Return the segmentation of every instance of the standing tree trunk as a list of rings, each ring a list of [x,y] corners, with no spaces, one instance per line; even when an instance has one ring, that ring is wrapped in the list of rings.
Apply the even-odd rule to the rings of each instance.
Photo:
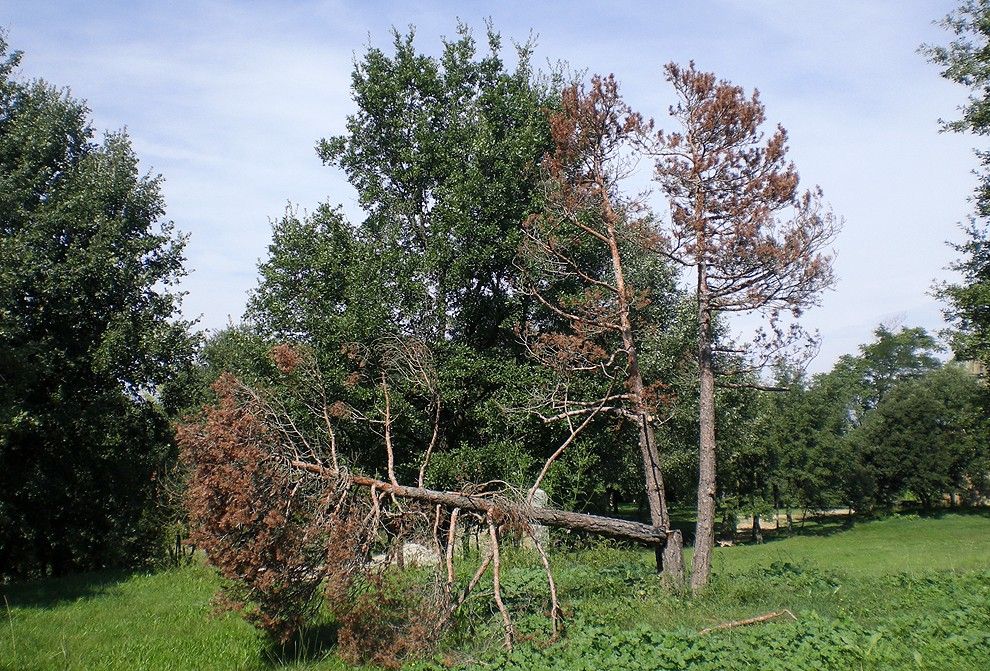
[[[716,488],[715,392],[712,353],[712,314],[707,292],[706,266],[702,262],[698,267],[700,396],[699,407],[700,440],[699,445],[699,474],[697,496],[697,517],[691,583],[692,591],[696,592],[707,586],[710,577],[711,557],[714,544],[714,527]]]
[[[626,285],[622,259],[618,244],[617,225],[620,217],[612,207],[605,184],[600,184],[606,234],[615,279],[621,336],[628,361],[627,387],[632,394],[639,425],[639,441],[652,526],[667,533],[670,526],[670,519],[660,460],[650,413],[645,400],[645,386],[639,364],[638,349],[631,322],[629,301],[630,291]],[[678,587],[684,585],[684,570],[682,554],[683,541],[678,531],[666,537],[664,543],[655,547],[657,572],[662,573],[673,586]]]
[[[683,540],[681,532],[670,528],[670,518],[659,460],[659,456],[656,446],[653,428],[644,412],[641,418],[640,441],[652,526],[666,532],[663,543],[655,546],[657,572],[662,574],[669,585],[676,588],[682,587],[685,583],[683,552]]]

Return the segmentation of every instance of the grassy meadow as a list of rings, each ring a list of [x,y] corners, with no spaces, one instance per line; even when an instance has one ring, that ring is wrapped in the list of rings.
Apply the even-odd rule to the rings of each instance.
[[[500,627],[486,600],[478,600],[436,659],[411,663],[408,668],[617,669],[990,669],[990,514],[976,513],[933,517],[903,516],[851,525],[840,519],[810,525],[794,536],[773,538],[760,545],[742,545],[717,549],[712,590],[698,598],[670,595],[662,589],[652,571],[652,553],[603,545],[574,552],[556,552],[553,559],[568,623],[564,640],[546,647],[545,586],[539,565],[521,551],[509,559],[505,574],[505,593],[521,636],[511,656],[500,651]],[[0,670],[80,669],[348,669],[334,654],[332,622],[312,630],[288,648],[273,647],[235,614],[215,614],[210,601],[220,582],[208,567],[197,565],[151,574],[98,573],[3,587],[4,619],[0,641]],[[700,636],[703,627],[785,609],[796,616]]]

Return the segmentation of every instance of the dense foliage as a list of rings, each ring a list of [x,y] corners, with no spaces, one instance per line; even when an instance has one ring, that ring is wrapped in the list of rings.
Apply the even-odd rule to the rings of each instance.
[[[957,363],[942,364],[936,356],[941,345],[921,328],[902,328],[896,331],[880,325],[875,332],[875,341],[861,346],[859,356],[843,355],[830,372],[807,379],[782,370],[778,375],[788,391],[761,398],[751,439],[729,459],[731,481],[725,485],[725,503],[749,514],[769,513],[774,509],[823,509],[849,506],[860,512],[882,512],[907,498],[927,507],[942,505],[944,495],[951,504],[976,503],[990,491],[987,475],[989,431],[986,387]]]
[[[990,365],[990,242],[986,223],[990,215],[990,152],[980,149],[976,153],[980,166],[977,172],[980,180],[974,192],[975,212],[964,229],[965,240],[951,245],[961,256],[950,268],[962,274],[962,281],[940,283],[934,293],[947,302],[945,315],[955,328],[951,335],[953,348],[960,358],[979,360],[985,366]],[[969,89],[971,93],[967,103],[961,107],[961,118],[943,123],[943,129],[955,132],[967,132],[982,136],[990,135],[990,3],[985,0],[964,0],[956,10],[943,19],[942,24],[955,37],[947,46],[923,45],[920,51],[941,68],[942,76]]]
[[[189,359],[193,348],[185,324],[175,320],[180,297],[172,288],[182,273],[182,239],[164,219],[159,177],[142,176],[126,134],[113,132],[97,142],[84,104],[44,81],[23,82],[15,75],[20,53],[9,53],[0,34],[0,449],[0,575],[39,575],[141,560],[160,534],[153,514],[157,483],[174,458],[170,427],[157,394]]]
[[[441,426],[438,453],[442,453],[431,476],[449,483],[473,477],[470,464],[487,465],[507,456],[509,472],[526,465],[508,454],[519,451],[517,436],[505,432],[496,394],[526,384],[528,375],[513,329],[521,317],[521,304],[512,289],[513,262],[521,222],[532,207],[537,176],[534,167],[544,150],[547,132],[543,108],[551,99],[533,79],[527,46],[519,49],[517,66],[510,71],[502,61],[498,35],[488,34],[488,54],[480,54],[468,28],[461,27],[456,38],[445,42],[440,58],[419,54],[411,35],[395,34],[392,55],[373,47],[356,63],[351,86],[358,111],[348,119],[346,135],[321,140],[317,149],[325,162],[343,168],[368,216],[356,225],[346,221],[339,210],[326,205],[306,218],[291,212],[276,224],[268,258],[260,266],[261,277],[246,314],[252,326],[269,342],[305,342],[315,348],[336,397],[363,407],[373,407],[387,342],[418,341],[429,358],[429,389],[408,385],[393,392],[406,404],[396,429],[402,451],[415,450],[428,443],[434,426]],[[382,454],[354,447],[368,439],[353,426],[341,435],[343,450],[368,471],[382,467]],[[362,364],[362,384],[346,383],[354,346],[367,353]]]

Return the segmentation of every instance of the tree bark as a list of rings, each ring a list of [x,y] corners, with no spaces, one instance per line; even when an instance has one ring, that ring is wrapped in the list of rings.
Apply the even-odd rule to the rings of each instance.
[[[698,268],[699,332],[699,358],[700,380],[699,411],[700,436],[699,445],[699,474],[697,496],[697,517],[691,581],[692,591],[696,592],[707,586],[710,577],[712,552],[714,544],[714,528],[716,485],[715,395],[714,375],[712,355],[712,312],[708,290],[705,263],[700,263]]]
[[[379,494],[387,494],[402,498],[487,514],[491,512],[505,512],[516,515],[532,522],[558,528],[562,528],[655,546],[662,545],[667,538],[666,531],[650,525],[619,519],[547,508],[536,508],[520,503],[494,500],[481,496],[393,484],[370,477],[334,471],[323,466],[301,461],[292,461],[291,465],[295,468],[328,477],[344,477],[353,485],[363,487],[374,487]]]
[[[616,233],[616,221],[619,217],[612,208],[606,190],[602,185],[609,248],[615,277],[621,334],[628,361],[627,387],[633,396],[639,423],[639,443],[644,472],[645,486],[652,524],[655,529],[665,531],[671,528],[660,459],[649,411],[645,401],[645,387],[641,371],[638,364],[638,350],[630,317],[629,290],[625,283],[624,271]],[[684,585],[684,568],[682,554],[683,542],[679,533],[668,536],[664,544],[655,547],[657,572],[665,575],[669,583],[678,586]]]

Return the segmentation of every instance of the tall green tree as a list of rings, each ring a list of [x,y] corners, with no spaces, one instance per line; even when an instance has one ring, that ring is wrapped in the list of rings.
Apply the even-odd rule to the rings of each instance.
[[[550,145],[546,108],[554,105],[554,96],[532,71],[528,44],[517,48],[515,66],[504,63],[500,37],[490,29],[483,48],[463,24],[437,57],[420,53],[412,33],[395,33],[391,49],[370,48],[355,62],[351,91],[358,110],[347,119],[345,134],[320,140],[316,150],[326,164],[342,169],[357,193],[365,218],[349,223],[339,209],[323,206],[310,216],[289,212],[276,225],[258,286],[251,298],[246,318],[269,340],[312,344],[335,394],[358,405],[381,405],[381,375],[389,365],[381,351],[401,342],[412,345],[429,360],[431,383],[392,389],[394,400],[410,403],[395,425],[397,449],[418,449],[435,442],[437,454],[427,475],[442,479],[469,476],[456,464],[500,464],[501,473],[483,473],[496,478],[525,467],[521,446],[534,438],[526,421],[507,428],[502,408],[519,404],[535,373],[516,334],[525,317],[526,303],[515,286],[515,258],[524,218],[536,207],[539,161]],[[361,384],[353,386],[353,351],[346,344],[357,343],[370,354],[361,361]],[[358,443],[356,434],[341,436],[344,442]],[[393,376],[389,384],[403,386]]]
[[[487,347],[507,339],[518,304],[513,295],[513,261],[519,241],[521,221],[533,210],[538,161],[550,144],[544,109],[551,97],[534,80],[528,44],[517,48],[517,65],[510,70],[501,58],[501,38],[489,28],[486,53],[481,55],[468,27],[460,25],[455,39],[446,40],[439,59],[416,52],[413,33],[394,35],[392,55],[372,47],[356,65],[352,78],[352,92],[359,111],[348,118],[346,134],[321,140],[317,148],[323,160],[344,170],[369,216],[360,224],[361,237],[383,260],[381,267],[397,322],[429,342],[455,338],[472,346]]]
[[[961,257],[950,267],[962,275],[962,281],[941,283],[935,287],[935,294],[948,303],[944,314],[954,328],[952,347],[959,358],[980,360],[984,366],[990,367],[990,234],[987,229],[987,219],[990,215],[990,151],[977,150],[979,182],[974,193],[975,214],[963,229],[965,237],[962,243],[949,243]],[[923,45],[920,50],[930,61],[940,67],[942,76],[969,89],[970,93],[967,103],[960,108],[961,118],[942,122],[943,130],[970,133],[981,136],[990,135],[990,2],[986,0],[965,0],[960,6],[941,21],[941,25],[954,36],[948,45]]]
[[[126,134],[112,132],[97,142],[85,104],[43,81],[24,81],[15,76],[20,54],[10,52],[0,36],[0,396],[0,571],[15,575],[54,573],[137,560],[146,552],[156,533],[149,513],[155,494],[155,483],[174,455],[165,411],[157,397],[193,352],[186,324],[177,319],[180,297],[173,287],[183,272],[183,239],[165,219],[159,177],[142,175]]]
[[[839,367],[850,365],[859,376],[861,392],[858,400],[862,411],[868,411],[876,407],[898,382],[919,378],[940,368],[942,364],[937,355],[944,347],[922,327],[901,327],[897,332],[882,324],[874,329],[874,340],[860,347],[860,355],[857,359],[840,362]]]

